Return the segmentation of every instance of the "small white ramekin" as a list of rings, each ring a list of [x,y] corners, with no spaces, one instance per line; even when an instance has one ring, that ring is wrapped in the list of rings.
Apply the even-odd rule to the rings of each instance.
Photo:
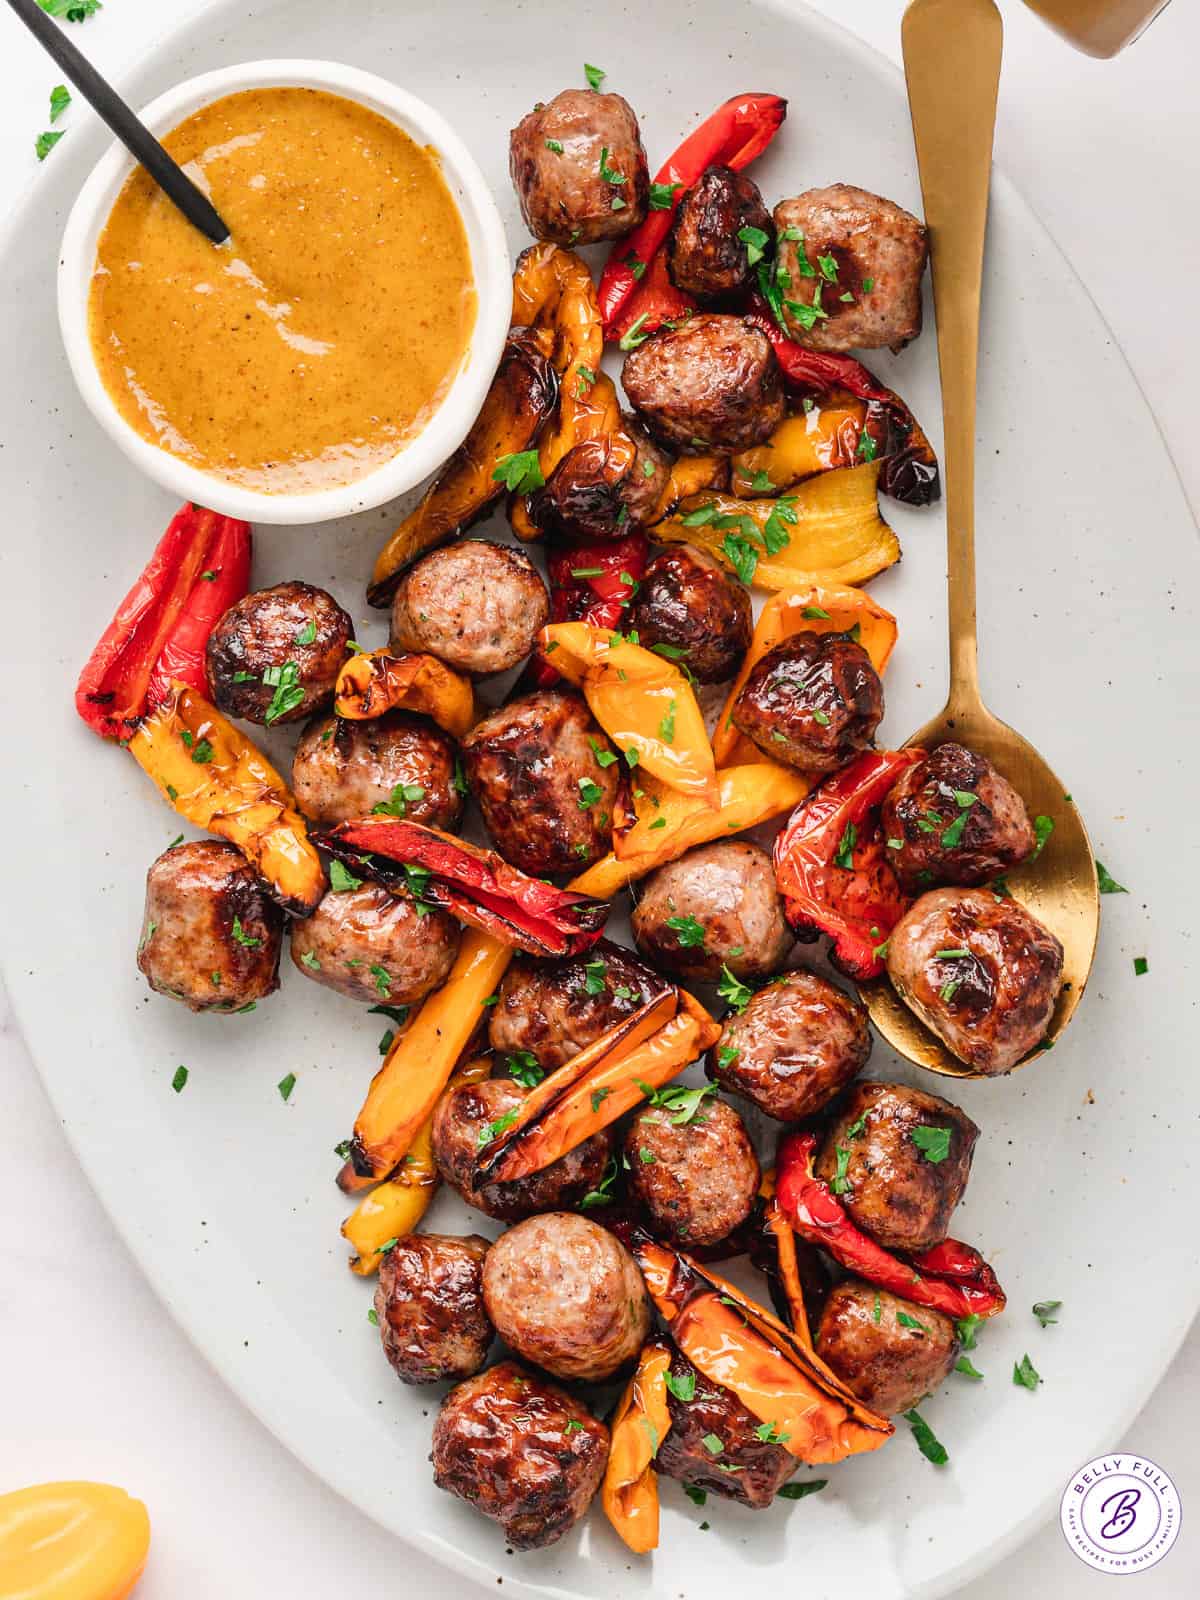
[[[93,358],[88,321],[88,303],[98,239],[120,190],[135,164],[121,144],[114,144],[88,177],[71,211],[63,237],[58,272],[58,315],[69,363],[82,396],[93,415],[135,466],[172,493],[228,515],[268,524],[316,523],[368,510],[411,489],[432,472],[458,447],[478,414],[500,358],[511,315],[511,267],[502,221],[491,193],[472,155],[441,115],[424,102],[380,77],[338,63],[298,59],[243,63],[196,77],[169,90],[141,111],[142,120],[160,137],[201,107],[225,95],[254,88],[295,86],[323,90],[357,101],[392,121],[419,143],[434,149],[465,226],[477,296],[477,319],[460,371],[429,423],[392,460],[353,483],[304,494],[269,494],[246,489],[199,469],[143,438],[125,421],[103,385]]]

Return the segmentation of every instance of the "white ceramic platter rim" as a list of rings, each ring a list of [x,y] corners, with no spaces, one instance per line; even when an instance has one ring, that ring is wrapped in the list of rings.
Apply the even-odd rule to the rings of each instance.
[[[812,1563],[827,1555],[822,1543],[837,1509],[836,1491],[861,1521],[856,1555],[870,1547],[873,1567],[855,1569],[866,1587],[879,1596],[943,1593],[1003,1555],[1050,1506],[1074,1465],[1114,1441],[1158,1380],[1196,1310],[1195,1241],[1179,1220],[1198,1192],[1187,1148],[1174,1151],[1147,1191],[1129,1198],[1153,1218],[1137,1262],[1142,1281],[1160,1292],[1153,1317],[1108,1319],[1101,1338],[1112,1374],[1109,1389],[1084,1393],[1072,1373],[1070,1357],[1091,1355],[1088,1329],[1074,1325],[1071,1346],[1026,1326],[1031,1298],[1060,1296],[1064,1278],[1024,1280],[1024,1263],[1038,1252],[1036,1229],[1052,1228],[1056,1211],[1081,1220],[1072,1193],[1055,1191],[1055,1156],[1098,1212],[1123,1180],[1113,1141],[1122,1074],[1143,1084],[1142,1099],[1119,1108],[1146,1184],[1145,1143],[1155,1134],[1145,1117],[1149,1060],[1123,1027],[1130,950],[1147,948],[1136,903],[1108,905],[1099,967],[1071,1038],[1039,1067],[1001,1084],[951,1090],[984,1126],[975,1175],[955,1230],[979,1242],[1013,1293],[1011,1314],[988,1332],[989,1380],[1006,1383],[1002,1354],[1016,1354],[1027,1344],[1048,1384],[1036,1397],[1014,1392],[1004,1412],[1005,1431],[974,1431],[960,1391],[948,1398],[938,1395],[937,1421],[961,1464],[939,1479],[901,1437],[871,1462],[847,1467],[826,1494],[793,1508],[785,1525],[773,1511],[756,1520],[709,1502],[714,1531],[706,1536],[681,1521],[672,1508],[665,1543],[652,1565],[634,1571],[619,1555],[596,1514],[583,1533],[543,1556],[505,1559],[498,1534],[445,1498],[400,1500],[383,1475],[362,1466],[354,1442],[353,1418],[375,1403],[357,1385],[366,1298],[349,1280],[330,1223],[331,1146],[354,1111],[364,1064],[357,1040],[357,1079],[343,1071],[313,1133],[309,1111],[323,1090],[317,1067],[306,1065],[286,1113],[274,1094],[275,1071],[262,1089],[270,1108],[254,1136],[274,1139],[248,1152],[261,1163],[265,1194],[289,1145],[313,1135],[321,1166],[290,1207],[246,1216],[243,1236],[209,1240],[203,1250],[184,1229],[178,1189],[206,1172],[186,1164],[185,1141],[207,1125],[207,1167],[248,1159],[236,1118],[252,1103],[242,1082],[227,1083],[230,1127],[207,1100],[205,1071],[194,1071],[187,1095],[176,1101],[168,1088],[175,1059],[198,1059],[204,1019],[169,1017],[171,1055],[127,1051],[145,1078],[140,1100],[112,1075],[119,1067],[119,1047],[139,1029],[163,1037],[165,1007],[148,1008],[129,965],[129,874],[123,839],[84,826],[88,805],[130,821],[140,868],[177,831],[168,812],[154,809],[113,752],[98,749],[70,715],[70,686],[82,655],[145,554],[164,504],[103,452],[93,452],[108,494],[97,537],[80,505],[87,485],[75,482],[74,450],[80,440],[84,454],[98,442],[81,410],[45,443],[14,410],[5,458],[15,514],[26,535],[9,553],[10,570],[20,561],[37,603],[24,607],[5,639],[6,682],[29,686],[23,727],[48,730],[41,746],[28,733],[29,748],[2,801],[11,841],[29,834],[36,815],[42,849],[16,850],[10,873],[12,901],[30,909],[5,921],[3,953],[19,1019],[68,1135],[110,1213],[173,1314],[251,1408],[305,1462],[367,1513],[489,1587],[502,1572],[507,1592],[578,1597],[612,1590],[615,1573],[629,1593],[674,1595],[685,1585],[692,1600],[728,1580],[728,1543],[743,1536],[751,1576],[764,1561]],[[1141,612],[1166,605],[1161,590],[1170,591],[1175,633],[1164,635],[1164,671],[1176,693],[1194,678],[1194,583],[1175,594],[1167,581],[1185,562],[1195,571],[1193,530],[1159,437],[1093,309],[1019,198],[999,179],[994,188],[993,246],[988,270],[1005,286],[1006,305],[992,297],[986,310],[981,425],[981,639],[986,683],[997,711],[1028,732],[1057,768],[1069,775],[1099,848],[1117,874],[1152,898],[1161,931],[1151,952],[1156,988],[1134,990],[1134,1003],[1164,1008],[1161,1018],[1146,1016],[1147,1051],[1181,1040],[1189,1018],[1184,999],[1195,989],[1178,886],[1189,881],[1180,856],[1193,848],[1169,782],[1132,788],[1143,763],[1113,763],[1112,784],[1137,815],[1146,861],[1126,836],[1124,857],[1110,858],[1110,847],[1120,837],[1105,789],[1070,742],[1078,724],[1094,742],[1104,732],[1122,687],[1105,681],[1108,652],[1086,673],[1078,662],[1087,654],[1089,618],[1109,632],[1127,623],[1128,633],[1113,642],[1116,649],[1141,649],[1140,670],[1150,673],[1150,656],[1134,626]],[[724,4],[718,17],[731,54],[765,29],[795,29],[786,36],[793,47],[778,73],[695,63],[681,78],[646,138],[654,162],[716,101],[709,78],[727,88],[778,88],[793,95],[786,166],[796,174],[795,188],[841,177],[875,185],[912,205],[916,199],[897,76],[868,49],[806,10]],[[897,660],[888,672],[889,734],[899,737],[942,702],[941,516],[906,512],[887,505],[909,555],[873,588],[884,604],[893,605],[902,624]],[[157,46],[131,77],[139,89],[155,74],[189,77],[216,49],[228,58],[267,53],[255,31],[282,7],[247,13],[221,0]],[[13,317],[21,294],[50,293],[21,246],[42,224],[68,174],[77,183],[103,137],[91,129],[57,151],[36,195],[17,209],[3,249],[14,291],[4,289],[6,316]],[[330,1280],[348,1340],[345,1367],[325,1362],[304,1326],[308,1306],[273,1300],[266,1258],[286,1285],[286,1266],[315,1250],[337,1260]],[[1107,525],[1102,500],[1081,490],[1068,459],[1104,451],[1072,366],[1090,363],[1096,384],[1108,384],[1105,408],[1118,442],[1142,453],[1145,526],[1133,528],[1137,496],[1115,460],[1105,494],[1117,509]],[[843,94],[847,116],[873,115],[867,99],[886,101],[893,117],[888,143],[858,155],[852,172],[839,153],[846,133],[805,113],[806,89],[832,64],[836,89],[824,89],[827,114]],[[1008,538],[1016,548],[1030,519],[1065,532],[1061,566],[1049,542],[1040,560],[1024,555],[1041,597],[1048,590],[1070,595],[1079,648],[1067,651],[1052,599],[1020,599],[1027,591],[993,553]],[[1070,401],[1059,416],[1052,455],[1020,339],[1033,326],[1045,338],[1048,315],[1060,315],[1074,333],[1065,345],[1046,344],[1045,360]],[[97,948],[96,964],[112,984],[112,1002],[64,1006],[61,996],[73,982],[58,946],[88,948],[71,923],[73,915],[98,930],[93,945],[119,945],[121,961]],[[595,23],[583,23],[543,70],[553,81],[541,91],[576,79],[576,57],[606,64],[615,89],[634,73],[630,53],[599,46]],[[910,400],[936,437],[933,343],[927,338],[899,361],[875,364]],[[1110,1119],[1087,1137],[1109,1141],[1098,1173],[1064,1143],[1088,1113],[1074,1114],[1076,1080],[1092,1066],[1080,1056],[1095,1054],[1097,1093]],[[353,544],[359,572],[388,522],[362,519],[321,546],[320,562],[296,560],[302,576],[329,583]],[[971,1476],[972,1453],[987,1441],[1011,1455],[1011,1481],[982,1507]],[[895,1501],[909,1492],[925,1497],[948,1530],[973,1518],[970,1546],[926,1553],[925,1507],[895,1511]],[[1005,1196],[1003,1130],[1016,1134],[1008,1206],[1036,1177],[1047,1211],[1023,1216],[1028,1232],[1015,1235]],[[401,1475],[402,1425],[416,1401],[391,1382],[376,1350],[368,1352],[374,1384],[395,1417],[393,1469]],[[1159,534],[1166,571],[1161,589],[1137,585],[1146,575],[1121,565],[1120,536],[1138,538],[1149,563]],[[1013,655],[1000,672],[999,618],[1028,617],[1038,658],[1028,664]],[[1195,1086],[1163,1070],[1162,1117],[1195,1102]],[[271,1059],[269,1003],[245,1022],[246,1049]],[[1038,688],[1043,673],[1075,674],[1063,687],[1073,715],[1061,720]],[[256,582],[287,576],[285,533],[265,529],[272,557],[256,572]],[[656,24],[641,13],[638,57],[669,61],[672,30],[664,21],[661,50],[650,37]],[[1061,1459],[1046,1436],[1047,1408],[1061,1403],[1072,1459]],[[513,118],[510,89],[489,104],[496,144]],[[989,467],[993,444],[1014,450],[1014,469],[998,484]],[[47,622],[62,586],[69,625],[49,642]],[[326,1073],[341,1069],[341,1038],[321,1036]],[[222,1301],[217,1263],[245,1290],[241,1303]],[[1104,1076],[1105,1023],[1125,1054]],[[316,1006],[312,986],[285,976],[286,994]],[[394,8],[365,7],[359,26],[381,28]],[[473,7],[473,25],[485,35],[501,8]],[[308,46],[302,5],[293,4],[293,45]],[[59,522],[69,522],[78,537],[61,550],[53,543]],[[1082,562],[1095,565],[1092,587],[1070,587]],[[1172,840],[1174,870],[1153,852],[1153,839]],[[1077,1304],[1088,1284],[1080,1261],[1070,1266]],[[101,547],[133,526],[109,567]],[[105,1122],[108,1094],[127,1122],[115,1130]],[[413,1465],[419,1483],[427,1469],[424,1435]],[[1115,609],[1105,596],[1123,582],[1128,602]],[[1010,365],[994,350],[989,361],[989,318]],[[646,90],[634,97],[643,120],[653,110]],[[1167,756],[1156,752],[1153,777],[1168,777]],[[537,7],[505,8],[506,26]],[[277,1035],[287,1035],[292,1018],[274,1012]],[[1036,502],[1021,480],[1026,470],[1038,479]],[[360,594],[334,588],[361,615]],[[426,14],[414,8],[403,15],[416,29]],[[485,79],[469,86],[476,99],[488,92]],[[866,1499],[855,1499],[850,1485],[867,1483]],[[788,190],[764,180],[770,199]],[[38,390],[38,419],[51,410]],[[111,883],[99,861],[112,856]],[[309,1354],[303,1368],[284,1355]],[[871,1068],[877,1075],[890,1065],[877,1057]],[[113,939],[106,939],[107,920],[115,916]],[[879,1551],[872,1542],[886,1536],[891,1545]],[[64,909],[41,906],[48,894]],[[805,1587],[816,1600],[819,1577]]]

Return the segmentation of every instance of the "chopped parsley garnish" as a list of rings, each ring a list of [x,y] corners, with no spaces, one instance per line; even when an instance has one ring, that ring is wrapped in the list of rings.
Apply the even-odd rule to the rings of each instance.
[[[285,1103],[289,1100],[297,1081],[295,1073],[290,1072],[278,1082],[277,1089],[281,1098]]]
[[[1053,819],[1044,815],[1039,815],[1034,818],[1034,830],[1036,841],[1035,849],[1029,858],[1031,862],[1036,860],[1042,852],[1054,829]]]
[[[927,1460],[938,1466],[945,1465],[949,1459],[948,1452],[937,1438],[933,1431],[915,1408],[903,1413],[910,1424],[914,1438],[918,1447]]]
[[[330,863],[330,877],[331,889],[335,892],[350,892],[360,887],[364,880],[353,875],[340,860],[335,858]]]
[[[517,1119],[521,1108],[517,1105],[492,1122],[484,1125],[480,1130],[478,1136],[478,1145],[483,1146],[499,1137],[511,1127]]]
[[[836,1167],[835,1174],[831,1180],[830,1187],[834,1194],[845,1194],[851,1190],[851,1185],[847,1175],[851,1154],[849,1150],[841,1146],[835,1147]]]
[[[665,1377],[665,1384],[670,1393],[683,1403],[689,1403],[695,1398],[696,1384],[696,1373],[692,1371],[686,1371],[678,1374],[668,1371]]]
[[[740,1050],[731,1047],[723,1046],[718,1049],[718,1065],[722,1068],[728,1068],[739,1058]]]
[[[589,1191],[582,1197],[580,1204],[583,1209],[590,1209],[610,1204],[613,1198],[612,1187],[618,1173],[618,1165],[615,1157],[610,1157],[600,1182],[596,1189]]]
[[[368,1008],[368,1014],[377,1014],[386,1016],[398,1027],[402,1027],[407,1023],[410,1009],[407,1005],[395,1006],[384,1004],[375,1004]]]
[[[862,1113],[846,1130],[846,1137],[852,1139],[860,1137],[865,1130],[866,1124],[866,1114]]]
[[[234,915],[232,927],[232,936],[235,942],[246,948],[256,948],[262,944],[262,939],[246,933],[240,917]]]
[[[402,868],[408,893],[417,904],[418,915],[423,916],[427,914],[427,907],[422,903],[432,875],[431,869],[408,863],[403,863]]]
[[[984,1320],[981,1316],[972,1313],[956,1321],[956,1332],[963,1349],[968,1350],[976,1348],[978,1328]]]
[[[820,607],[815,605],[811,605],[803,608],[802,613],[803,618],[809,620],[831,620],[831,614],[827,611]]]
[[[861,281],[860,292],[864,294],[870,294],[874,289],[875,285],[875,281],[873,277],[866,277]]]
[[[913,1130],[911,1137],[913,1143],[921,1153],[925,1160],[933,1164],[939,1164],[946,1159],[949,1153],[951,1138],[951,1131],[948,1127],[920,1126]]]
[[[747,586],[751,584],[758,565],[758,555],[754,548],[744,539],[727,532],[722,543],[722,549],[741,582]]]
[[[660,722],[658,731],[660,739],[665,743],[669,745],[673,743],[675,735],[677,704],[676,698],[672,698],[667,712]]]
[[[685,1493],[692,1502],[698,1506],[705,1506],[707,1498],[707,1491],[692,1484],[684,1484],[683,1488]],[[669,1375],[667,1379],[668,1387],[671,1383]],[[702,1523],[702,1527],[707,1525]]]
[[[608,165],[609,147],[605,146],[601,150],[599,162],[599,172],[603,181],[615,186],[624,185],[627,181],[626,176]]]
[[[265,725],[270,726],[300,705],[304,701],[305,691],[299,680],[299,666],[293,659],[280,666],[266,668],[262,675],[262,684],[275,690],[264,715]]]
[[[607,964],[603,959],[597,958],[584,964],[584,992],[589,995],[594,996],[604,993],[607,970]]]
[[[775,486],[768,473],[764,470],[759,470],[755,474],[750,484],[751,493],[762,494],[771,494],[774,490]]]
[[[858,460],[869,463],[875,460],[878,452],[876,442],[870,433],[864,429],[860,433],[856,455]]]
[[[374,978],[377,991],[381,994],[386,995],[390,993],[391,985],[391,976],[383,965],[377,963],[370,966],[369,973]]]
[[[982,1381],[984,1375],[976,1369],[968,1357],[964,1355],[957,1360],[953,1370],[975,1381]]]
[[[1095,863],[1097,872],[1099,892],[1103,894],[1122,894],[1130,892],[1115,880],[1101,862],[1097,859]]]
[[[321,963],[313,951],[306,951],[301,954],[300,959],[302,965],[309,970],[316,972],[321,970]]]
[[[1057,1317],[1053,1314],[1061,1309],[1063,1302],[1058,1300],[1036,1302],[1032,1307],[1032,1312],[1037,1318],[1041,1327],[1044,1328],[1057,1323]]]
[[[642,313],[630,326],[619,340],[619,349],[627,352],[638,347],[650,337],[650,333],[642,333],[642,328],[648,319],[649,313]]]
[[[578,780],[578,796],[577,805],[580,810],[588,810],[603,798],[603,791],[595,781],[585,777]]]
[[[881,1321],[882,1311],[881,1297],[877,1291],[874,1296],[872,1318],[874,1325],[880,1325]]]
[[[839,843],[834,859],[836,867],[853,870],[853,852],[857,839],[857,828],[853,822],[848,822]]]
[[[942,832],[940,842],[943,847],[948,849],[955,848],[961,841],[966,825],[969,813],[968,809],[962,809],[959,813]],[[936,824],[927,823],[926,819],[918,819],[918,825],[924,833],[935,831]]]
[[[697,1087],[673,1086],[661,1089],[655,1089],[641,1080],[634,1080],[638,1087],[645,1096],[650,1106],[663,1109],[668,1114],[671,1125],[677,1127],[683,1126],[691,1122],[705,1101],[717,1093],[717,1084],[709,1084]]]
[[[561,142],[555,139],[547,138],[544,141],[545,148],[556,154],[562,154],[564,148]]]
[[[764,545],[768,556],[774,556],[789,545],[791,539],[786,527],[796,525],[798,519],[794,506],[795,496],[783,496],[776,501],[763,526],[762,535]]]
[[[334,1154],[344,1161],[350,1157],[352,1146],[352,1142],[349,1138],[340,1142],[334,1148]]]
[[[1014,1363],[1012,1380],[1014,1385],[1025,1388],[1031,1392],[1035,1392],[1041,1380],[1029,1357],[1027,1352],[1018,1363]]]
[[[367,1319],[370,1324],[377,1327],[379,1324],[378,1314],[373,1306],[368,1310]]]
[[[651,182],[649,193],[649,210],[670,210],[674,202],[674,195],[676,190],[683,186],[678,183],[665,183]]]
[[[394,1029],[387,1029],[382,1036],[378,1044],[378,1054],[382,1057],[387,1055],[396,1037],[396,1033]]]
[[[56,18],[64,18],[69,22],[82,23],[102,9],[102,0],[38,0],[39,7],[49,15]]]
[[[1145,956],[1134,957],[1133,964],[1134,974],[1138,976],[1146,975],[1149,969],[1148,960]]]
[[[187,1066],[179,1065],[173,1076],[171,1086],[175,1093],[181,1093],[186,1084],[189,1076],[189,1072]]]
[[[971,951],[964,947],[941,949],[935,952],[935,958],[941,960],[956,960],[969,958]]]
[[[816,259],[822,275],[826,281],[832,284],[836,283],[838,279],[838,267],[836,259],[832,255],[820,254]]]
[[[513,1079],[527,1088],[534,1088],[541,1082],[545,1075],[535,1056],[530,1051],[522,1051],[506,1056],[504,1064],[506,1070]]]
[[[315,642],[317,633],[315,619],[310,618],[306,624],[296,636],[294,642],[298,646],[309,646]]]
[[[740,1013],[746,1008],[752,997],[752,991],[738,980],[727,965],[723,965],[721,978],[717,987],[718,995],[727,1002],[732,1009]]]
[[[51,90],[49,103],[51,123],[55,123],[70,104],[72,97],[65,85],[57,85]],[[206,572],[202,577],[211,577]]]
[[[612,1091],[610,1087],[602,1087],[593,1091],[590,1097],[590,1102],[593,1113],[597,1113],[603,1101],[611,1095]]]
[[[508,490],[520,494],[529,493],[543,486],[545,481],[540,466],[539,454],[535,448],[526,451],[506,454],[499,457],[492,474],[493,480],[501,482]]]
[[[724,1441],[714,1433],[710,1432],[702,1437],[701,1442],[705,1449],[714,1456],[722,1454],[724,1449]]]
[[[584,68],[585,77],[590,88],[597,91],[606,76],[606,71],[586,62]]]
[[[772,1422],[763,1422],[754,1431],[756,1438],[763,1442],[775,1444],[785,1444],[791,1437],[790,1433],[780,1431],[778,1425]]]
[[[578,1431],[580,1432],[584,1431],[584,1424],[576,1419],[572,1418],[564,1425],[564,1434],[569,1435],[574,1432]]]
[[[930,1331],[927,1325],[903,1311],[897,1313],[897,1321],[900,1326],[924,1334]]]
[[[747,225],[738,230],[737,239],[746,245],[747,260],[749,267],[755,267],[764,257],[769,240],[768,232],[753,226]]]
[[[705,927],[692,915],[671,916],[666,921],[666,926],[676,933],[678,943],[681,948],[704,948],[705,938]]]
[[[454,790],[462,797],[466,797],[470,793],[461,756],[456,756],[453,783]]]
[[[777,1492],[777,1498],[796,1501],[819,1492],[827,1486],[829,1480],[821,1479],[813,1479],[800,1482],[784,1483]]]

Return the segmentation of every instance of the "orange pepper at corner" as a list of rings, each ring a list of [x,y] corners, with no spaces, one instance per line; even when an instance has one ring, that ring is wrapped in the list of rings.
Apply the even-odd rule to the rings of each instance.
[[[0,1496],[0,1595],[21,1600],[122,1600],[132,1592],[145,1566],[150,1544],[150,1524],[145,1505],[116,1486],[89,1482],[62,1482],[36,1485]]]

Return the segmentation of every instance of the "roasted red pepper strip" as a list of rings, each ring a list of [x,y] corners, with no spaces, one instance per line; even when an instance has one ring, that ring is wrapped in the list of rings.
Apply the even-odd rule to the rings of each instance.
[[[874,814],[903,769],[924,758],[924,751],[910,748],[896,752],[868,751],[822,782],[800,801],[774,843],[773,859],[776,878],[789,923],[800,936],[827,933],[832,940],[831,961],[847,975],[860,980],[879,976],[884,969],[879,950],[911,901],[901,892]],[[837,866],[835,857],[849,849],[852,867]]]
[[[355,871],[415,897],[419,902],[446,909],[462,921],[534,956],[576,956],[598,940],[609,910],[608,903],[552,886],[509,865],[497,853],[465,842],[432,828],[382,815],[340,823],[320,836],[318,841]]]
[[[650,210],[644,222],[630,235],[615,244],[602,273],[598,292],[606,339],[617,339],[645,313],[642,329],[650,332],[663,320],[678,316],[695,302],[669,285],[660,253],[683,193],[694,185],[708,167],[718,163],[740,171],[763,152],[784,121],[788,102],[775,94],[747,93],[731,97],[694,130],[655,175],[655,183],[676,185],[669,208]],[[640,279],[634,272],[640,263],[647,269]]]
[[[928,505],[940,497],[940,475],[937,459],[926,436],[907,404],[893,391],[887,388],[856,358],[840,353],[813,351],[786,336],[761,295],[751,295],[746,315],[770,340],[789,388],[806,395],[821,394],[842,389],[886,411],[894,438],[885,454],[880,476],[880,491],[909,505]],[[868,428],[874,438],[877,430]]]
[[[909,1260],[892,1254],[860,1230],[849,1218],[826,1184],[812,1175],[812,1162],[817,1137],[810,1133],[790,1133],[781,1139],[776,1163],[776,1201],[784,1217],[799,1236],[823,1248],[852,1273],[911,1302],[937,1310],[957,1320],[969,1316],[990,1317],[1003,1311],[1007,1300],[992,1270],[973,1248],[952,1240]]]
[[[117,740],[130,738],[141,718],[167,699],[173,679],[207,696],[204,650],[213,627],[225,610],[247,593],[252,539],[249,525],[188,503],[176,514],[135,584],[127,594],[78,677],[75,698],[77,713],[99,736]]]
[[[549,552],[547,563],[550,586],[551,622],[584,621],[598,627],[621,631],[625,609],[645,571],[648,561],[648,540],[644,534],[636,532],[614,541],[557,547]],[[555,683],[559,676],[548,657],[536,655],[522,681],[522,690],[530,687],[543,688]]]

